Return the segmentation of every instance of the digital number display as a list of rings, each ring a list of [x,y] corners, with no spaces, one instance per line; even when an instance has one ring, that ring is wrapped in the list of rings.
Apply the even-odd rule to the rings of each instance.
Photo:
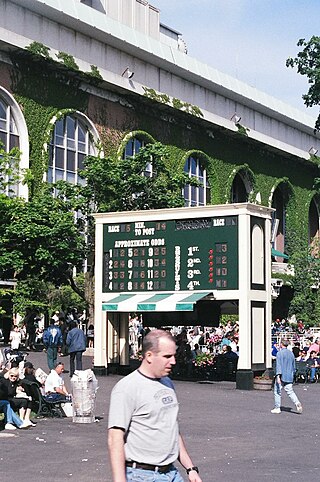
[[[220,218],[215,217],[205,218],[161,221],[145,221],[131,223],[111,224],[104,224],[103,241],[103,292],[114,292],[183,291],[227,289],[231,290],[238,289],[238,216],[227,216]]]

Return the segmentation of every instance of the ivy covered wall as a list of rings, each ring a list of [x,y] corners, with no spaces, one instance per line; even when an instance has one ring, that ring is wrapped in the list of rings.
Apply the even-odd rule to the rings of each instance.
[[[95,125],[99,133],[101,144],[105,157],[111,157],[116,161],[125,144],[126,136],[134,131],[136,136],[149,142],[153,140],[161,142],[171,148],[170,167],[174,173],[177,169],[183,170],[186,158],[191,155],[199,157],[206,168],[211,189],[211,204],[223,204],[230,201],[230,191],[234,177],[239,172],[246,175],[252,187],[249,200],[270,206],[272,194],[277,187],[288,196],[286,216],[287,244],[286,248],[290,256],[308,245],[308,220],[310,203],[317,190],[313,188],[315,179],[318,175],[318,159],[311,158],[310,162],[269,149],[250,138],[250,133],[228,131],[208,123],[200,117],[148,97],[110,92],[103,98],[86,92],[81,75],[70,68],[59,66],[45,59],[39,59],[21,52],[12,56],[13,66],[9,69],[1,65],[1,78],[8,80],[7,71],[10,71],[10,90],[20,105],[28,127],[30,143],[30,165],[33,175],[33,180],[29,187],[31,196],[41,190],[42,178],[48,167],[48,147],[52,134],[54,125],[53,120],[75,111],[83,112]]]

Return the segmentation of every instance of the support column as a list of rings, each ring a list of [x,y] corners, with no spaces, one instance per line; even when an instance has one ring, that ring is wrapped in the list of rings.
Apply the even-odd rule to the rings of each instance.
[[[250,215],[239,216],[239,290],[239,354],[238,367],[236,377],[236,388],[248,390],[253,389],[253,373],[251,365],[251,324],[250,291],[250,265],[251,267],[250,251],[248,248],[248,240],[250,240]]]
[[[106,323],[107,313],[102,311],[102,251],[101,247],[103,242],[103,224],[96,224],[96,232],[95,273],[95,302],[94,325],[94,371],[99,375],[105,375],[107,364],[106,351],[107,347],[106,342],[107,335],[106,334]]]

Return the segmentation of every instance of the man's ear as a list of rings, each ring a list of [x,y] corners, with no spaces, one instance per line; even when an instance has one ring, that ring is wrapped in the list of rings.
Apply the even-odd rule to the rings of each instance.
[[[145,357],[144,357],[148,364],[149,363],[150,365],[152,357],[153,353],[151,351],[148,351],[145,353]]]

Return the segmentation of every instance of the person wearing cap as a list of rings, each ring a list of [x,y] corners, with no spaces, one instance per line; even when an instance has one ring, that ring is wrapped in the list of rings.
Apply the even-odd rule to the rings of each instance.
[[[303,407],[293,389],[293,381],[296,368],[295,358],[292,352],[287,349],[289,342],[288,340],[282,339],[280,343],[280,350],[276,356],[276,374],[274,388],[274,398],[275,406],[270,412],[274,414],[281,414],[281,392],[283,387],[288,396],[295,405],[298,413],[302,413]]]
[[[45,382],[45,396],[47,400],[54,401],[63,401],[67,400],[70,396],[65,386],[64,381],[61,375],[64,371],[64,363],[60,362],[57,362],[55,367],[56,368],[52,369]]]

